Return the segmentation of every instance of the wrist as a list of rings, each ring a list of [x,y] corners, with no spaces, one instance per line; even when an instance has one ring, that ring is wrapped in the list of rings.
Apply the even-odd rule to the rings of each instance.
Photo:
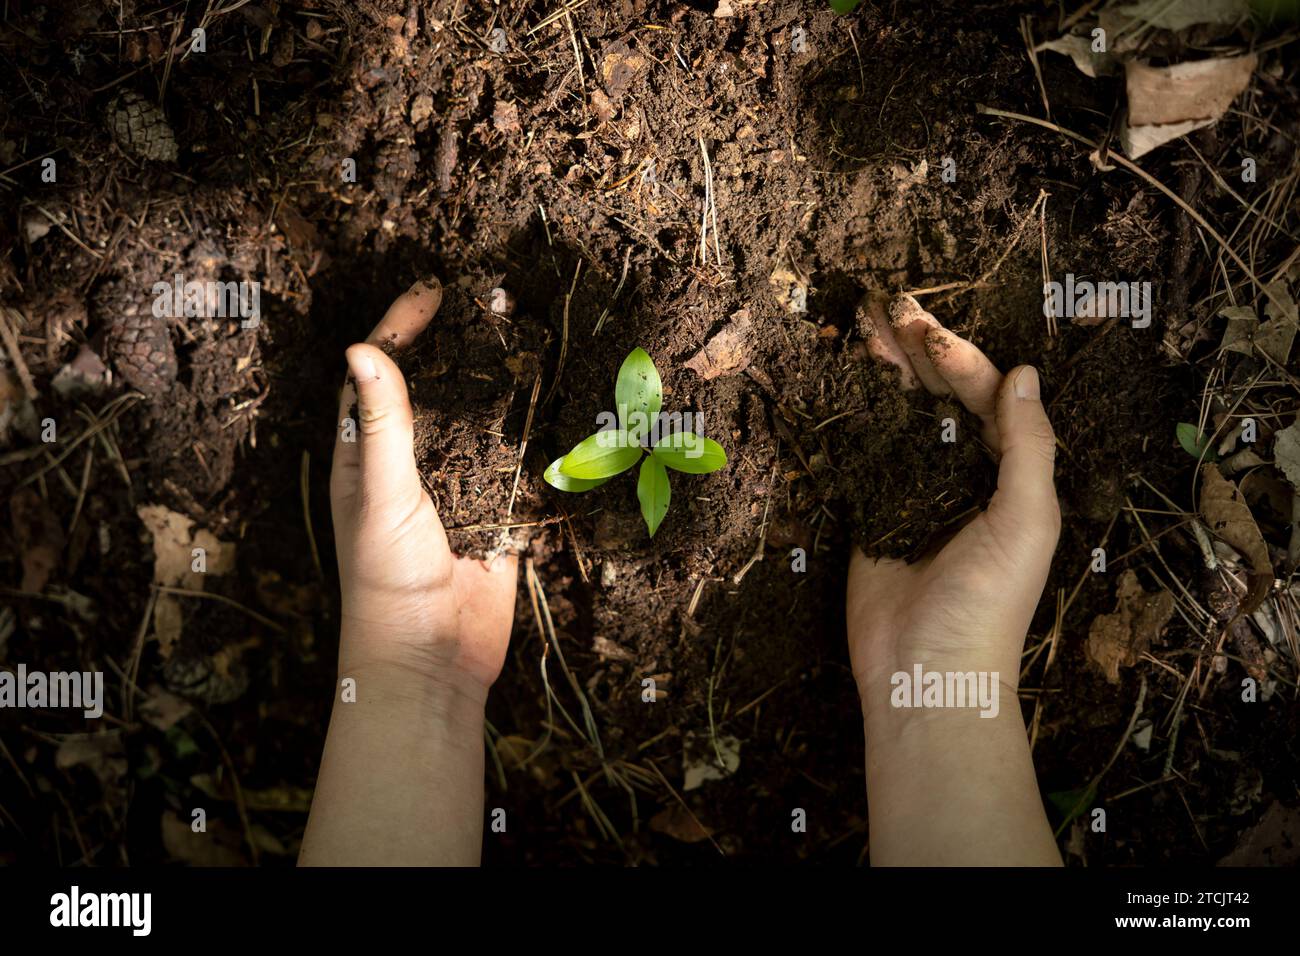
[[[1009,715],[1020,721],[1018,694],[1018,670],[1004,671],[990,665],[986,655],[962,655],[960,659],[942,658],[937,655],[908,656],[908,661],[897,663],[893,668],[879,667],[858,675],[858,687],[863,717],[868,726],[899,728],[912,725],[945,727],[969,722],[976,726],[1000,723]]]
[[[476,735],[481,734],[488,685],[458,660],[454,643],[438,641],[429,636],[385,634],[381,640],[368,624],[362,632],[345,624],[341,634],[338,670],[339,681],[352,679],[355,703],[369,705],[358,709],[357,713],[391,713],[399,711],[411,718],[472,728]],[[335,712],[349,709],[338,704],[344,699],[341,695],[336,701]]]

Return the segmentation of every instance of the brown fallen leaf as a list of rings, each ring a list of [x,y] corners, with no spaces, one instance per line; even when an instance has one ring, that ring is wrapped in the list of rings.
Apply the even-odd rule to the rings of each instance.
[[[1283,367],[1287,366],[1291,350],[1300,327],[1300,312],[1295,301],[1289,293],[1286,279],[1280,279],[1265,286],[1267,299],[1264,309],[1268,321],[1261,322],[1254,336],[1254,344],[1274,361]]]
[[[1119,668],[1135,665],[1151,643],[1157,638],[1174,613],[1173,596],[1167,591],[1145,592],[1133,570],[1126,570],[1121,575],[1116,588],[1117,605],[1115,613],[1098,615],[1091,624],[1085,650],[1089,660],[1099,667],[1111,683],[1119,683]]]
[[[235,544],[222,542],[205,529],[192,530],[193,522],[187,517],[161,505],[144,505],[137,509],[139,517],[152,536],[155,560],[153,578],[154,584],[200,591],[204,589],[205,574],[224,574],[234,566]],[[154,607],[154,630],[162,657],[167,660],[180,637],[183,617],[179,597],[159,593]],[[195,570],[195,549],[202,549],[206,571]]]
[[[609,45],[600,63],[600,76],[605,89],[612,101],[617,103],[629,88],[647,68],[650,62],[647,57],[632,50],[625,42],[617,41]]]
[[[1256,54],[1218,58],[1155,67],[1141,60],[1130,60],[1125,66],[1128,114],[1120,135],[1125,154],[1131,159],[1136,159],[1160,145],[1217,121],[1249,84],[1257,62]]]
[[[125,780],[128,770],[128,763],[125,745],[120,734],[112,732],[65,738],[59,745],[55,755],[55,766],[63,771],[75,767],[84,767],[92,772],[105,790],[114,794],[125,793]]]
[[[1117,28],[1107,32],[1131,32],[1138,26],[1168,30],[1178,32],[1202,25],[1214,25],[1227,28],[1249,19],[1250,7],[1248,0],[1180,0],[1174,3],[1167,0],[1136,0],[1125,4],[1109,4],[1099,15],[1104,19],[1103,26],[1112,24]],[[1223,34],[1221,30],[1211,35],[1216,37]]]
[[[698,843],[712,836],[713,831],[702,823],[679,804],[674,804],[652,817],[649,823],[651,829],[685,843]]]
[[[1094,40],[1090,35],[1066,34],[1056,39],[1039,43],[1035,48],[1035,52],[1052,51],[1068,56],[1072,59],[1076,68],[1086,75],[1094,78],[1105,75],[1113,75],[1120,70],[1120,61],[1109,51],[1094,49]]]
[[[1212,532],[1242,555],[1249,564],[1249,592],[1241,604],[1240,614],[1249,614],[1259,607],[1270,591],[1273,579],[1273,571],[1268,549],[1243,495],[1237,485],[1222,476],[1217,466],[1207,462],[1201,470],[1200,510],[1206,524]]]
[[[748,334],[753,324],[748,309],[741,309],[733,315],[727,325],[711,338],[700,351],[686,361],[685,365],[706,380],[743,371],[749,365],[750,359],[747,347]]]
[[[1277,467],[1281,470],[1296,491],[1300,493],[1300,416],[1287,427],[1277,432],[1274,441],[1274,456]]]
[[[193,710],[192,704],[182,698],[154,685],[149,691],[149,698],[139,706],[139,714],[144,721],[159,730],[166,731],[188,716]]]

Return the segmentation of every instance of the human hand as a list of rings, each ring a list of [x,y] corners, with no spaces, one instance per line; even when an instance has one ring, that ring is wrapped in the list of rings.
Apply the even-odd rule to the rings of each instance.
[[[988,507],[935,553],[916,562],[868,559],[855,547],[847,588],[847,620],[851,659],[862,702],[866,743],[866,775],[873,865],[1060,865],[1059,855],[1038,792],[1029,744],[1015,694],[1025,636],[1044,586],[1061,524],[1053,482],[1054,436],[1042,404],[1036,371],[1024,365],[1003,376],[975,346],[946,330],[907,295],[886,306],[884,297],[867,300],[868,352],[877,359],[899,366],[905,387],[923,386],[939,395],[953,394],[980,419],[982,437],[999,460],[998,486]],[[891,692],[895,673],[911,675],[918,664],[928,673],[973,675],[990,693],[991,708],[981,698],[979,714],[948,699],[940,708],[895,707]],[[1009,706],[998,706],[1001,686],[1011,691]]]
[[[340,397],[339,421],[355,416],[355,441],[345,441],[342,423],[336,441],[331,478],[331,506],[336,536],[342,595],[341,675],[376,666],[385,672],[430,678],[481,698],[500,672],[509,640],[517,582],[517,558],[513,555],[498,556],[490,565],[453,555],[437,511],[421,484],[413,454],[413,418],[404,378],[381,344],[395,350],[407,347],[432,320],[441,302],[442,288],[434,278],[416,284],[395,301],[364,343],[351,346],[346,354],[350,375]]]
[[[988,506],[934,554],[913,563],[891,559],[870,560],[855,546],[848,577],[847,621],[851,660],[866,713],[888,706],[891,675],[922,663],[927,671],[997,672],[1006,688],[1016,691],[1025,636],[1046,581],[1060,529],[1060,514],[1053,483],[1055,438],[1039,395],[1039,378],[1033,367],[1021,366],[1003,376],[976,346],[945,329],[910,296],[903,295],[891,303],[883,295],[867,299],[868,353],[900,369],[904,388],[924,387],[936,395],[954,394],[980,421],[983,440],[1000,460],[997,489]]]
[[[476,865],[481,855],[483,799],[483,721],[487,690],[501,669],[509,640],[517,580],[516,557],[503,555],[490,565],[453,556],[433,502],[423,490],[415,463],[413,417],[405,383],[395,363],[379,346],[405,348],[430,323],[441,301],[441,285],[428,279],[399,297],[365,341],[346,350],[350,375],[340,397],[339,426],[330,481],[342,593],[339,674],[356,680],[352,698],[336,698],[300,856],[302,865]],[[348,418],[355,418],[355,441],[345,441]]]

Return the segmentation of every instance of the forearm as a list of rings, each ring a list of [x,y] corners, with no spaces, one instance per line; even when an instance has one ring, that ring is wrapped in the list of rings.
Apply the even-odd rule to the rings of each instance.
[[[355,679],[355,703],[336,698],[300,859],[301,865],[478,865],[481,857],[484,755],[483,731],[485,688],[451,670],[362,664],[340,666],[340,678]]]
[[[1023,720],[1014,693],[994,718],[981,717],[975,708],[908,709],[888,706],[890,687],[872,689],[869,703],[864,703],[871,860],[874,865],[954,866],[979,865],[1057,866],[1061,861],[1040,797]]]

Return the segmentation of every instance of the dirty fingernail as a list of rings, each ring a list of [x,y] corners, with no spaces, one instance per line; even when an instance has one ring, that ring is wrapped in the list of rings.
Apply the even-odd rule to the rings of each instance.
[[[1036,369],[1031,366],[1026,366],[1018,373],[1014,383],[1016,398],[1028,400],[1038,400],[1040,396],[1040,381]]]
[[[436,276],[428,276],[415,282],[408,291],[410,294],[419,295],[429,292],[441,292],[441,284]]]

